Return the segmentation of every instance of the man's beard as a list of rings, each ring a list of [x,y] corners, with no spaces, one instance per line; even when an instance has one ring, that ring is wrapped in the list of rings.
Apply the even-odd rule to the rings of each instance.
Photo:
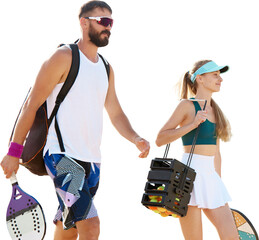
[[[89,31],[88,36],[89,34],[90,41],[98,47],[103,47],[107,45],[108,45],[109,41],[110,31],[106,30],[103,31],[99,33],[93,29],[94,28],[90,25]],[[101,35],[103,34],[106,33],[107,35],[106,37],[102,38]]]

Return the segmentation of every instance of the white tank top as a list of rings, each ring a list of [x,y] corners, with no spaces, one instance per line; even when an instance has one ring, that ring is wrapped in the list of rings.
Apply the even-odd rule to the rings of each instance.
[[[65,153],[61,152],[58,141],[54,125],[54,118],[48,132],[47,141],[44,150],[44,155],[49,149],[49,154],[65,154],[80,161],[100,163],[101,161],[101,156],[100,149],[103,124],[103,110],[108,87],[108,78],[105,66],[100,56],[97,63],[91,62],[79,49],[80,59],[80,65],[78,74],[74,84],[61,104],[56,117],[58,122],[65,149]],[[47,105],[48,117],[49,117],[54,107],[56,98],[63,84],[62,82],[55,87],[53,91],[47,99]]]

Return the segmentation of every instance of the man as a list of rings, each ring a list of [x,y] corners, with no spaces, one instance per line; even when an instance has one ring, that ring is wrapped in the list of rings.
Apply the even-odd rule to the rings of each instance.
[[[102,47],[108,44],[113,21],[111,8],[103,1],[91,1],[82,6],[79,16],[82,33],[82,38],[77,42],[80,52],[80,67],[76,81],[58,111],[57,117],[65,148],[65,153],[61,154],[56,133],[53,124],[50,126],[46,145],[44,151],[44,159],[47,170],[54,182],[60,205],[58,212],[55,218],[56,226],[54,240],[77,239],[78,235],[80,240],[97,240],[99,235],[99,219],[92,200],[98,187],[100,167],[100,146],[102,130],[102,110],[105,106],[112,123],[121,135],[136,145],[141,152],[139,157],[144,158],[149,154],[149,143],[134,131],[122,109],[117,98],[114,85],[114,72],[110,66],[109,82],[104,64],[97,53],[98,47]],[[38,109],[47,98],[48,112],[48,117],[53,107],[56,97],[69,72],[72,59],[71,49],[66,46],[62,46],[42,65],[29,97],[24,106],[16,127],[9,152],[2,160],[1,165],[8,179],[13,172],[17,173],[19,165],[17,156],[10,151],[12,145],[21,149],[27,134],[31,127]]]

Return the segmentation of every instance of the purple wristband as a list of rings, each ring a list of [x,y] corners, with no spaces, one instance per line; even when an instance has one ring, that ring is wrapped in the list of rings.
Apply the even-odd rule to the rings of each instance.
[[[18,158],[20,158],[22,154],[24,146],[14,142],[11,142],[9,147],[9,151],[8,151],[7,155],[12,156]]]

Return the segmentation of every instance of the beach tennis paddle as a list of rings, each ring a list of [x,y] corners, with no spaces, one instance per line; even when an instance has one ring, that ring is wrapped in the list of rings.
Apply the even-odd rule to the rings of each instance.
[[[12,240],[41,240],[44,238],[46,230],[46,224],[44,214],[42,209],[40,205],[37,200],[23,191],[18,184],[15,174],[13,173],[10,179],[12,186],[12,194],[11,199],[8,206],[6,217],[7,227]]]
[[[231,209],[235,222],[237,229],[239,234],[240,240],[259,240],[257,233],[254,227],[247,217],[242,213],[239,211],[232,209]]]

